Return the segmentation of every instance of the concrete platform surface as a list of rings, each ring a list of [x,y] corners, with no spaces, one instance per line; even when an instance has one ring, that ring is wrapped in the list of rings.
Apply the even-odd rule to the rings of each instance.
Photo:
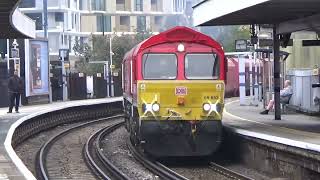
[[[76,106],[97,104],[120,100],[123,98],[104,98],[102,99],[80,100],[76,101],[56,102],[49,104],[25,106],[19,108],[20,113],[13,112],[12,114],[7,114],[8,108],[0,108],[0,169],[0,180],[6,179],[15,180],[26,179],[24,175],[28,174],[26,167],[22,163],[21,161],[14,152],[11,146],[11,140],[8,134],[12,134],[14,130],[16,125],[27,119],[40,114],[64,108]]]
[[[231,128],[235,132],[248,136],[255,137],[266,140],[287,145],[315,151],[320,152],[320,117],[314,116],[310,116],[300,113],[290,111],[286,114],[282,114],[282,120],[274,120],[274,112],[271,112],[267,115],[261,115],[260,113],[263,109],[261,104],[258,106],[240,106],[239,99],[237,98],[231,98],[226,100],[223,122],[224,125]],[[250,100],[246,99],[247,103]]]

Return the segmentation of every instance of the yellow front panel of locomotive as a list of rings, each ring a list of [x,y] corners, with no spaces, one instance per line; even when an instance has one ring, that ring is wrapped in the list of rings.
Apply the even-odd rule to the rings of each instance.
[[[190,81],[186,80],[182,81],[157,80],[155,81],[138,81],[137,87],[138,89],[138,111],[141,120],[217,120],[222,120],[222,113],[224,105],[224,90],[225,86],[223,81],[217,80],[194,80]],[[211,105],[212,109],[206,112],[203,108],[204,103]],[[159,104],[159,111],[154,111],[152,104]]]

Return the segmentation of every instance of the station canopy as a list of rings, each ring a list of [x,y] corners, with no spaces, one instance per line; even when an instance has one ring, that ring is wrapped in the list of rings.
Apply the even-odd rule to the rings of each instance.
[[[0,37],[1,39],[14,38],[26,38],[30,37],[26,35],[18,30],[17,30],[12,21],[12,17],[11,17],[14,11],[17,7],[17,2],[18,4],[19,0],[0,0]]]
[[[194,26],[208,26],[231,25],[260,24],[275,24],[278,26],[277,31],[279,33],[286,33],[304,30],[320,31],[320,0],[203,0],[194,6]]]

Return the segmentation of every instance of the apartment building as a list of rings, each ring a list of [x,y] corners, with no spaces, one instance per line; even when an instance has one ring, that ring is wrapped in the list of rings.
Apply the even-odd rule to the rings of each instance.
[[[169,18],[173,19],[176,18],[184,13],[185,6],[186,4],[186,0],[92,0],[90,1],[80,0],[81,12],[81,32],[85,33],[89,33],[95,32],[99,33],[104,32],[117,32],[132,33],[138,31],[147,31],[158,32],[164,30],[166,20]],[[179,24],[177,19],[177,25]]]
[[[80,23],[81,12],[79,10],[79,0],[47,0],[48,10],[48,30],[49,52],[50,56],[54,58],[51,60],[56,60],[60,48],[67,48],[71,50],[71,54],[73,55],[72,48],[75,42],[75,38],[78,38],[81,34],[79,33],[81,28]],[[39,38],[44,37],[43,4],[43,0],[22,0],[19,6],[20,11],[36,21],[36,36]]]
[[[59,49],[66,48],[70,50],[70,59],[75,58],[74,53],[72,49],[76,39],[80,39],[81,42],[85,42],[91,34],[110,34],[115,32],[132,34],[138,31],[147,31],[158,32],[166,29],[165,23],[169,20],[171,25],[181,25],[179,19],[183,14],[188,0],[47,0],[48,10],[48,36],[50,60],[58,60]],[[43,0],[22,0],[19,6],[20,11],[36,21],[36,37],[44,37],[44,33]]]

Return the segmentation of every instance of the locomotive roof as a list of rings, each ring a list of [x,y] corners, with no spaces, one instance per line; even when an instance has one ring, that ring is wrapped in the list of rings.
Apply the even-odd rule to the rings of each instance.
[[[170,42],[190,42],[197,43],[209,46],[215,48],[218,52],[223,54],[224,53],[220,44],[214,40],[210,37],[202,33],[196,31],[187,27],[182,26],[178,26],[163,32],[157,35],[155,35],[145,40],[137,45],[133,48],[126,54],[124,59],[126,59],[128,55],[134,56],[138,55],[137,54],[145,49],[155,45],[157,45]]]

